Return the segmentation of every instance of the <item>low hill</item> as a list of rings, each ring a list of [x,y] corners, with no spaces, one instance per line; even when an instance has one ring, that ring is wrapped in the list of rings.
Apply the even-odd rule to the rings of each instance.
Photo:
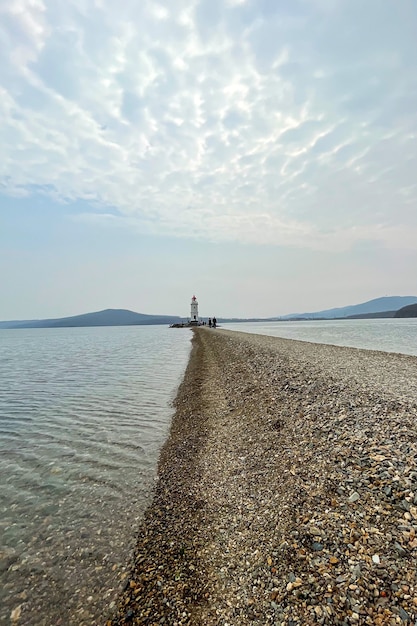
[[[416,318],[417,316],[417,304],[413,304],[404,307],[399,310],[395,312],[395,318]]]
[[[106,310],[62,318],[53,319],[0,322],[0,328],[14,329],[23,328],[51,328],[74,327],[113,326],[136,325],[152,325],[177,323],[181,321],[180,317],[176,316],[140,314],[129,310],[119,309],[106,309]]]
[[[397,311],[403,307],[413,304],[417,304],[417,296],[393,296],[389,297],[383,297],[371,300],[360,304],[343,307],[324,310],[316,312],[292,314],[281,317],[276,319],[292,319],[296,318],[311,319],[334,319],[350,317],[366,314],[383,313]]]
[[[385,311],[381,312],[371,313],[358,314],[349,316],[345,318],[337,318],[340,319],[377,319],[390,318],[394,318],[395,316],[396,311]]]

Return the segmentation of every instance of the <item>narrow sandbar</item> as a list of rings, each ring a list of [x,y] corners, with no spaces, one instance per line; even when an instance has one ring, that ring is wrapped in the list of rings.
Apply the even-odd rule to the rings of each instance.
[[[417,361],[415,357],[339,347],[227,331],[194,329],[193,351],[175,402],[176,410],[169,437],[161,453],[156,494],[139,532],[133,568],[118,606],[117,615],[107,623],[114,625],[131,624],[259,625],[272,624],[381,624],[414,623],[417,617]]]

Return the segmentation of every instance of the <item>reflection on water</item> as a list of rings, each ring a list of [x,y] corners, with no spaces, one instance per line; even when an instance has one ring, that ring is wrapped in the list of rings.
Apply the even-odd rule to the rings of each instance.
[[[322,320],[272,322],[261,322],[222,324],[223,328],[238,331],[327,344],[401,353],[412,355],[417,355],[417,318],[412,319]]]
[[[188,330],[174,331],[164,327],[141,327],[11,330],[0,330],[0,469],[2,485],[0,496],[0,595],[0,623],[7,619],[13,609],[22,606],[21,624],[92,624],[106,613],[107,604],[113,598],[134,537],[134,529],[149,499],[159,450],[168,433],[172,409],[171,404],[188,359],[191,335]]]

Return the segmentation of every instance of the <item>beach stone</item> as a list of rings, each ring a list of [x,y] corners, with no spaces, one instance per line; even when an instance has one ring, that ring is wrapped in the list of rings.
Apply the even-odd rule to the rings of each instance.
[[[360,496],[358,492],[354,492],[349,498],[349,502],[353,503],[359,500]]]
[[[407,551],[397,542],[395,542],[394,545],[394,547],[399,556],[403,557],[407,555]]]
[[[409,622],[410,620],[410,616],[401,606],[399,609],[399,615],[401,619],[405,622]]]
[[[18,622],[20,619],[22,611],[22,605],[19,605],[11,611],[10,618],[11,622],[14,623]]]

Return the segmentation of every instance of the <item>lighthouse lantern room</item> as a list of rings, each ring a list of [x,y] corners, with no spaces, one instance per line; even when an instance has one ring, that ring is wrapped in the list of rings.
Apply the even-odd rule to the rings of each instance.
[[[196,326],[199,322],[198,311],[198,302],[195,295],[194,294],[191,300],[191,324],[196,324]]]

